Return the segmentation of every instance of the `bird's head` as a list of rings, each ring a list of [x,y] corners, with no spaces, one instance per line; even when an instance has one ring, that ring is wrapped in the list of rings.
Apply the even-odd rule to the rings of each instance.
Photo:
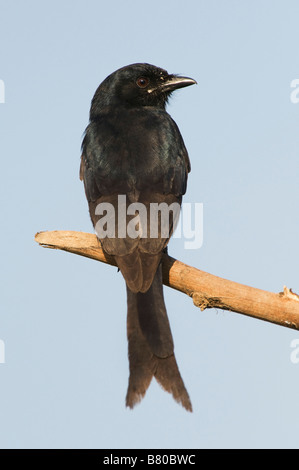
[[[100,85],[96,91],[92,101],[90,116],[92,120],[106,108],[110,106],[126,106],[130,107],[143,106],[154,106],[164,108],[171,93],[176,89],[192,85],[197,83],[193,78],[170,74],[165,70],[149,64],[143,63],[136,63],[119,69],[107,77]]]

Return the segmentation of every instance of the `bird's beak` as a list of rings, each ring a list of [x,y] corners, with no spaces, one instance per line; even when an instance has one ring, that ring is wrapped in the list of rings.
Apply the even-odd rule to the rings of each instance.
[[[197,84],[196,80],[192,79],[192,78],[173,75],[169,75],[169,77],[158,87],[164,92],[170,92],[180,88],[186,87],[195,84]]]

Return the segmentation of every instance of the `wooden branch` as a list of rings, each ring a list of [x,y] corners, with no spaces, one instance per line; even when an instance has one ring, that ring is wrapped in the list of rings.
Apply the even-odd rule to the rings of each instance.
[[[165,254],[162,259],[163,271],[163,281],[165,285],[180,291],[192,297],[194,304],[202,310],[209,308],[218,308],[235,312],[294,329],[299,330],[299,296],[284,286],[284,291],[276,294],[226,280],[189,266]],[[35,239],[41,246],[49,248],[63,250],[116,266],[114,259],[104,254],[95,235],[81,232],[63,231],[53,231],[51,232],[40,232],[36,234]]]

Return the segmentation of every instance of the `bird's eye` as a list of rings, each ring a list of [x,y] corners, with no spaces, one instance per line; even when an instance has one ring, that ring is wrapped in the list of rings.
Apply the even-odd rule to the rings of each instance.
[[[136,82],[137,86],[141,88],[145,88],[147,87],[149,83],[149,79],[145,77],[139,77]]]

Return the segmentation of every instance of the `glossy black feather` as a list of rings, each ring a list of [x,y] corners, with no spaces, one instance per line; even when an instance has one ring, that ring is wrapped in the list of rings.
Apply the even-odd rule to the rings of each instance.
[[[119,195],[125,196],[125,210],[132,203],[142,203],[149,213],[152,203],[181,204],[182,196],[185,192],[190,165],[188,154],[178,127],[165,109],[168,98],[173,90],[196,83],[191,79],[168,74],[165,70],[148,64],[134,64],[122,68],[107,77],[97,89],[91,104],[90,117],[82,145],[80,176],[83,180],[91,218],[95,228],[103,215],[97,214],[97,206],[102,203],[110,203],[115,209],[115,237],[104,237],[98,233],[104,252],[113,256],[126,281],[128,294],[128,337],[129,343],[130,377],[127,399],[127,405],[131,407],[141,399],[153,377],[187,409],[191,410],[190,400],[180,375],[173,352],[173,341],[163,297],[161,266],[161,257],[172,233],[174,224],[172,214],[169,219],[169,233],[166,237],[162,232],[160,219],[157,223],[157,238],[150,237],[151,224],[149,214],[145,220],[140,220],[138,227],[143,235],[136,238],[118,236]],[[126,215],[126,223],[130,223],[135,215]]]

